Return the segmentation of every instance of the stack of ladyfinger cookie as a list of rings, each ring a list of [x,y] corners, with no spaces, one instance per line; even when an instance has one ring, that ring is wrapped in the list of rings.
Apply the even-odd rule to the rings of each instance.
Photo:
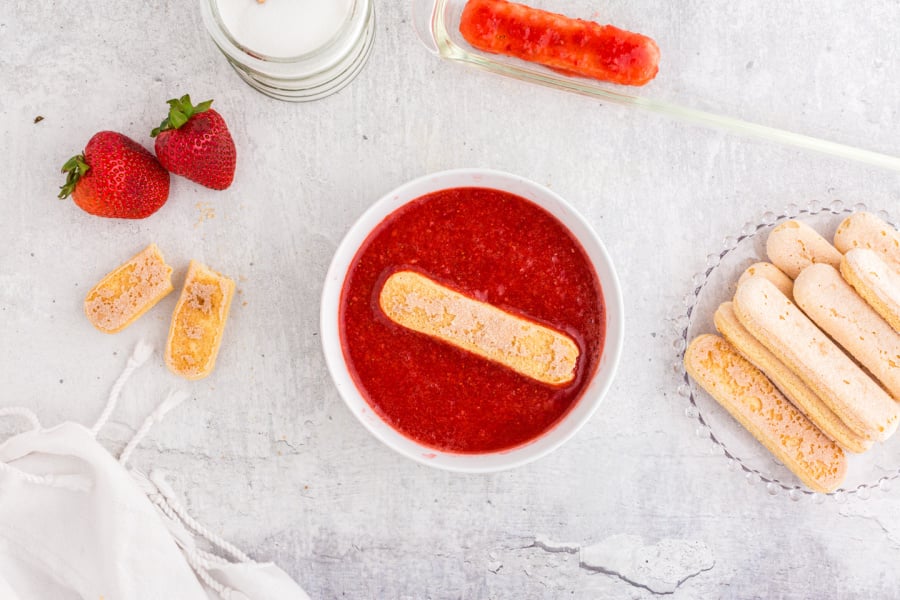
[[[752,264],[739,279],[733,301],[720,305],[713,318],[721,337],[707,333],[694,339],[684,353],[685,370],[812,491],[832,492],[843,483],[847,469],[846,452],[861,453],[894,434],[900,419],[900,232],[870,213],[860,212],[847,217],[837,228],[833,245],[808,225],[794,219],[778,225],[768,236],[766,249],[770,262]]]

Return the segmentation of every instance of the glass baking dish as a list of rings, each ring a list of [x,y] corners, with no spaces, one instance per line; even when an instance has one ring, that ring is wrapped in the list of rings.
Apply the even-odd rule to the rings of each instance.
[[[896,27],[900,20],[900,4],[894,0],[871,0],[863,7],[843,0],[825,7],[802,0],[765,0],[743,3],[663,2],[648,0],[609,0],[600,5],[594,0],[527,0],[530,6],[629,30],[654,38],[662,51],[658,77],[643,87],[627,87],[561,74],[536,64],[474,49],[459,34],[460,17],[467,0],[413,0],[413,21],[419,37],[431,51],[444,58],[521,80],[632,106],[740,134],[804,148],[900,171],[900,44]]]

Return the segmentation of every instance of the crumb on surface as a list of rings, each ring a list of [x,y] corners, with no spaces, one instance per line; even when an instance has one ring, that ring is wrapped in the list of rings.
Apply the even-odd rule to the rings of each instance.
[[[214,206],[212,203],[200,202],[196,202],[195,207],[198,211],[198,218],[194,225],[195,229],[207,221],[215,218],[216,214]]]

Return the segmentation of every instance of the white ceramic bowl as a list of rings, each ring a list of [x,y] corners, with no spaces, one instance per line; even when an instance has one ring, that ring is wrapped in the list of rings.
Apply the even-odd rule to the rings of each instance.
[[[459,472],[493,472],[519,466],[535,460],[553,451],[569,439],[585,424],[601,403],[614,378],[623,345],[624,308],[619,282],[611,260],[603,244],[585,220],[563,199],[545,187],[515,175],[483,169],[459,169],[431,174],[402,185],[373,204],[353,225],[340,244],[331,263],[324,285],[321,308],[321,334],[326,362],[337,389],[351,411],[374,436],[391,448],[403,455],[428,466]],[[481,187],[505,191],[529,200],[542,207],[560,220],[579,241],[592,262],[601,283],[606,312],[606,335],[601,357],[596,373],[573,408],[554,427],[527,444],[503,451],[479,454],[455,454],[424,446],[400,434],[375,414],[356,386],[350,374],[342,351],[339,330],[339,308],[341,291],[349,267],[359,248],[372,230],[394,211],[408,202],[435,191],[460,187]]]

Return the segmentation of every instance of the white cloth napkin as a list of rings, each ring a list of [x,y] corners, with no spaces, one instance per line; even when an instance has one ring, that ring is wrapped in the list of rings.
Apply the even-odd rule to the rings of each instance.
[[[18,415],[30,419],[33,428],[0,443],[0,599],[7,600],[88,600],[299,600],[309,597],[275,564],[253,562],[239,550],[207,530],[186,513],[161,472],[151,471],[149,477],[127,467],[127,457],[150,427],[182,399],[171,395],[146,421],[118,460],[96,441],[96,434],[111,414],[125,378],[151,354],[140,344],[113,390],[107,408],[93,430],[70,421],[49,429],[42,428],[36,416],[25,409],[0,409],[0,416]]]

